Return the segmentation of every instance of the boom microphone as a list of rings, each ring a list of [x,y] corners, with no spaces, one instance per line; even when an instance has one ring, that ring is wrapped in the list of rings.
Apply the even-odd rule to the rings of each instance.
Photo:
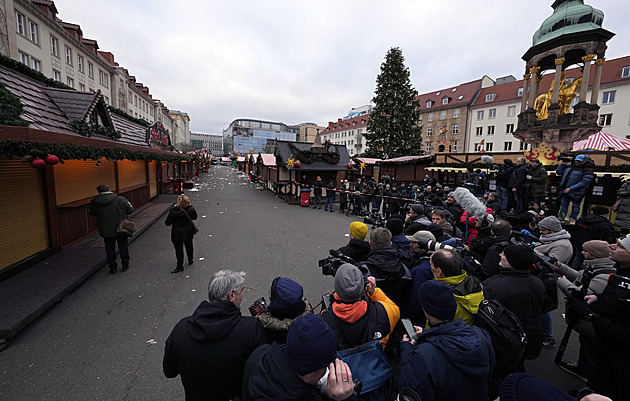
[[[481,201],[477,198],[467,189],[462,187],[458,187],[452,194],[452,196],[461,207],[467,212],[468,216],[472,217],[483,218],[487,213],[486,208]]]

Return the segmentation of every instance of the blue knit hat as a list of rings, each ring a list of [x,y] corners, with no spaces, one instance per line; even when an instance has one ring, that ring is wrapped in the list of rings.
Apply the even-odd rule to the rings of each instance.
[[[450,321],[454,318],[457,308],[457,304],[452,290],[448,285],[443,282],[436,280],[428,280],[419,287],[418,294],[418,298],[421,306],[426,313],[438,319]]]
[[[284,348],[284,355],[288,363],[294,371],[300,375],[305,375],[326,367],[335,360],[337,347],[337,339],[333,331],[327,323],[320,317],[312,313],[308,313],[297,318],[290,326],[287,336],[286,345]]]
[[[269,310],[272,315],[281,319],[287,318],[292,319],[301,314],[305,308],[305,304],[303,301],[303,287],[296,282],[288,278],[281,278],[279,277],[273,280],[271,291]]]
[[[560,401],[575,401],[575,399],[560,389],[536,377],[523,373],[515,373],[506,377],[501,383],[499,391],[499,396],[501,401],[545,401],[549,400]]]

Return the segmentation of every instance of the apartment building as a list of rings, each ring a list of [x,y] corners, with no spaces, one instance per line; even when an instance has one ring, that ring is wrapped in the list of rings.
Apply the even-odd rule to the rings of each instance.
[[[329,122],[328,126],[321,132],[320,137],[322,143],[329,141],[334,144],[343,145],[347,147],[348,153],[351,157],[363,154],[368,149],[363,135],[367,130],[367,126],[370,116],[369,114],[364,114],[356,117],[345,119],[339,118],[337,122]]]
[[[206,149],[210,151],[214,156],[220,156],[224,155],[223,148],[223,142],[221,134],[199,133],[191,132],[190,135],[191,141],[191,145],[196,149]]]
[[[301,123],[296,125],[298,128],[298,135],[297,142],[306,142],[313,143],[315,139],[316,135],[325,129],[325,127],[319,126],[317,124],[310,122]]]
[[[169,113],[170,116],[173,120],[173,127],[171,133],[171,139],[172,143],[176,148],[181,149],[182,145],[190,145],[190,119],[187,113],[176,110],[170,110]]]

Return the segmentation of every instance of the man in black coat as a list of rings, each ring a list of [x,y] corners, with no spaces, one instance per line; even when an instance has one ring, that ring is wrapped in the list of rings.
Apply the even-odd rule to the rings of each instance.
[[[506,308],[516,315],[519,319],[527,336],[527,345],[520,364],[516,369],[524,372],[524,359],[533,360],[539,356],[542,346],[543,334],[540,316],[543,312],[543,305],[545,298],[545,289],[541,279],[530,274],[530,269],[536,258],[533,249],[524,245],[514,245],[505,247],[500,255],[500,269],[498,274],[485,280],[483,284],[487,299],[497,300]]]
[[[107,259],[110,274],[116,274],[117,268],[115,248],[117,243],[119,248],[123,272],[128,271],[130,258],[128,248],[128,236],[117,232],[118,225],[121,219],[126,219],[134,210],[130,203],[126,198],[114,194],[107,185],[99,185],[97,188],[98,194],[90,203],[88,209],[90,215],[95,216],[99,234],[104,240]]]
[[[518,157],[514,170],[508,181],[508,187],[515,204],[515,213],[521,213],[523,210],[523,200],[526,195],[527,191],[526,187],[527,165],[524,157]]]
[[[163,363],[163,372],[167,378],[174,378],[180,374],[187,401],[206,400],[230,400],[240,395],[245,362],[251,353],[264,342],[262,328],[257,318],[241,316],[240,307],[243,297],[243,286],[245,273],[224,270],[216,272],[208,288],[208,301],[203,301],[191,316],[180,320],[166,341]]]
[[[602,206],[596,206],[591,210],[593,214],[589,214],[578,219],[576,223],[576,229],[572,235],[572,240],[574,251],[574,258],[571,267],[576,270],[581,270],[584,259],[582,253],[584,243],[591,240],[602,240],[612,244],[616,243],[617,233],[614,226],[608,218],[609,209]]]
[[[509,193],[510,189],[508,187],[508,181],[514,170],[513,163],[511,159],[503,159],[503,165],[500,166],[496,174],[496,181],[497,189],[496,189],[501,209],[502,210],[508,210],[512,207],[507,206],[509,205],[512,206],[508,201],[510,197]]]
[[[342,254],[351,258],[356,262],[364,260],[368,255],[371,249],[370,244],[364,240],[368,232],[368,226],[361,222],[355,221],[350,224],[349,228],[350,234],[349,232],[350,239],[349,243],[345,246],[338,249],[337,251],[342,253]]]
[[[501,256],[500,255],[504,248],[511,245],[512,228],[509,222],[498,218],[491,226],[491,232],[493,236],[492,240],[488,242],[486,250],[484,253],[485,256],[479,255],[481,258],[480,274],[478,276],[482,281],[499,273]]]

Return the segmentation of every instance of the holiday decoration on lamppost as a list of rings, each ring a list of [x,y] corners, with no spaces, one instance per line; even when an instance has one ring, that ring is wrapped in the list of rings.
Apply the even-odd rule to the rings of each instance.
[[[363,174],[363,170],[366,168],[366,163],[364,162],[360,162],[359,166],[360,170],[360,173]]]

